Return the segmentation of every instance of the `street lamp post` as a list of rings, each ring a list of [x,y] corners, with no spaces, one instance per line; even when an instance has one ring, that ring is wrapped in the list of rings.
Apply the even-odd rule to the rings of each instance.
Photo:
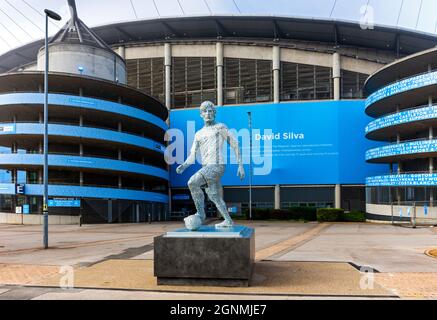
[[[252,113],[248,111],[249,131],[250,137],[249,156],[249,220],[252,220]]]
[[[46,9],[44,11],[46,16],[45,25],[45,59],[44,82],[44,147],[43,181],[44,184],[43,197],[43,209],[44,229],[43,244],[45,249],[49,248],[48,247],[48,75],[49,71],[48,36],[48,26],[49,18],[54,19],[52,20],[60,21],[61,17],[56,13],[50,10]]]

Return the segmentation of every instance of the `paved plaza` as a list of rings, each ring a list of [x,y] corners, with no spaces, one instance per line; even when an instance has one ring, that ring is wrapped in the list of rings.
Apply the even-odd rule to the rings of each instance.
[[[256,229],[256,261],[251,286],[247,288],[233,288],[182,286],[157,286],[153,273],[153,237],[182,226],[180,222],[167,222],[147,224],[123,224],[71,226],[50,226],[50,249],[42,250],[42,230],[41,226],[0,225],[0,299],[179,299],[195,300],[200,299],[222,300],[247,299],[396,299],[437,298],[437,259],[426,255],[425,251],[437,247],[437,227],[412,228],[368,223],[331,223],[253,222],[238,222]]]

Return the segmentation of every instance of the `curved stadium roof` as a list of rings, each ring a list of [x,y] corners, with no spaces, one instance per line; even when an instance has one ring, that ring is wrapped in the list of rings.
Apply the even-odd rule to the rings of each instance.
[[[309,40],[331,43],[335,45],[348,45],[396,51],[402,56],[437,46],[436,19],[434,13],[437,9],[437,3],[433,0],[277,0],[265,1],[243,0],[223,0],[219,1],[205,0],[155,0],[153,6],[151,1],[133,1],[131,6],[129,0],[106,1],[104,10],[109,14],[95,15],[97,2],[78,0],[78,8],[83,21],[88,24],[101,24],[91,29],[110,46],[131,42],[135,42],[193,39],[241,38],[252,39],[276,39]],[[43,41],[39,40],[10,51],[0,56],[0,74],[35,60],[38,49],[43,45]],[[363,16],[374,28],[362,30]],[[107,24],[117,20],[123,22]]]

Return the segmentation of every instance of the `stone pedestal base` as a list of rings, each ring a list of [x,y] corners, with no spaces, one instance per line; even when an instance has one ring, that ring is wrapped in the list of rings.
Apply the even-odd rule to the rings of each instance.
[[[191,232],[186,229],[180,229],[154,238],[154,274],[157,278],[158,285],[200,285],[223,286],[249,286],[253,268],[255,249],[255,234],[253,229],[241,226],[237,226],[227,229],[218,229],[208,226],[203,226],[199,231]]]

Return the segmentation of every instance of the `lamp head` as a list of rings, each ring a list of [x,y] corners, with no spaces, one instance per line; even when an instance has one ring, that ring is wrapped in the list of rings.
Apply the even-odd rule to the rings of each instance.
[[[44,11],[47,16],[52,19],[58,21],[62,20],[61,16],[55,12],[47,9],[44,10]]]

